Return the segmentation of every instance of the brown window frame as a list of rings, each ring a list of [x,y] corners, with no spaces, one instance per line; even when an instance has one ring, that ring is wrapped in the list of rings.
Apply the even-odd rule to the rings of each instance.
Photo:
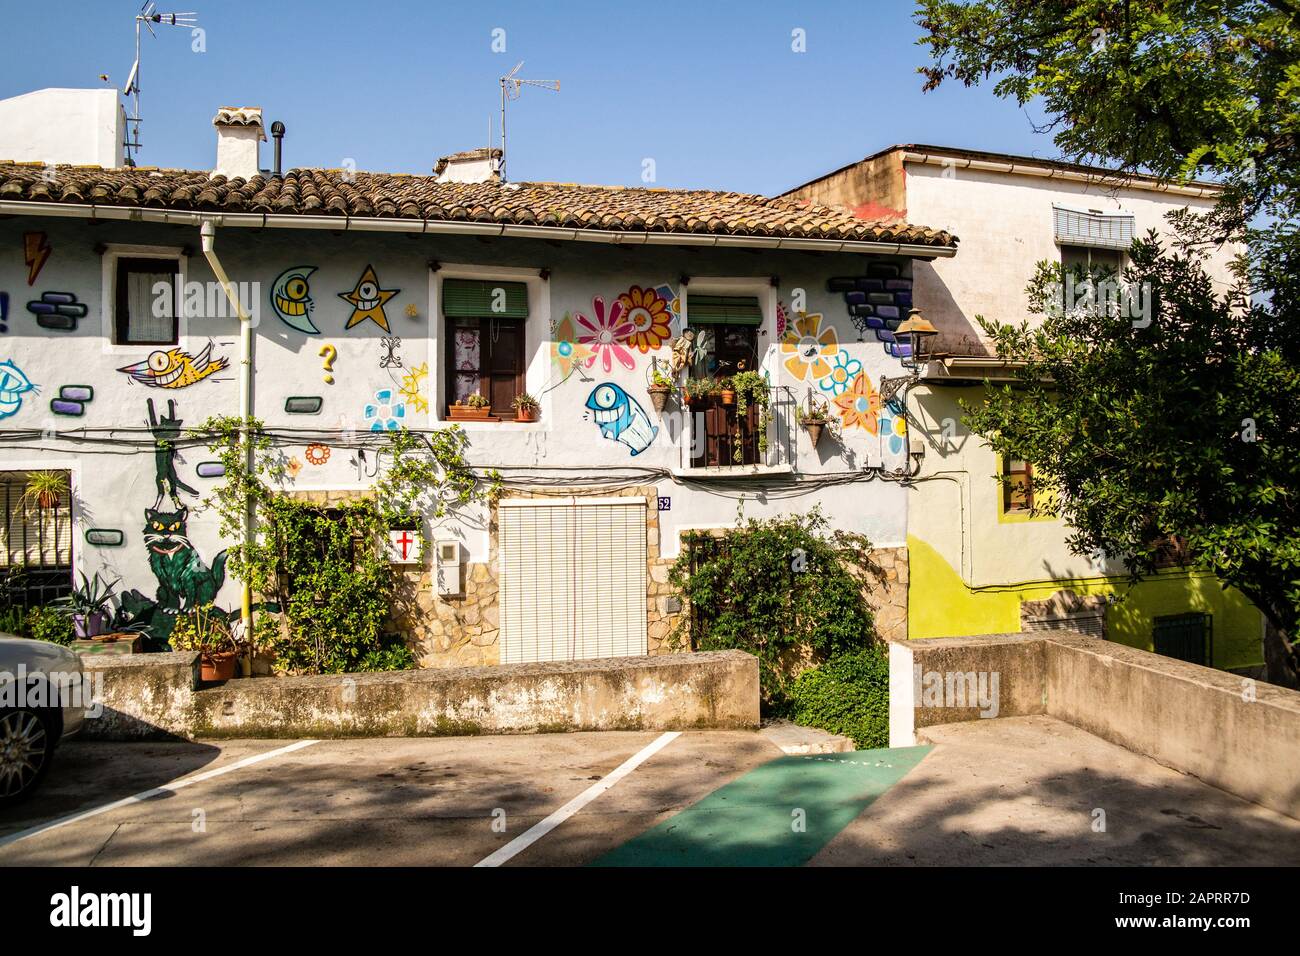
[[[492,374],[485,372],[492,364],[489,350],[492,346],[491,333],[493,322],[510,324],[518,328],[516,361],[517,369],[514,375],[514,397],[526,392],[526,344],[527,318],[503,318],[499,316],[443,316],[444,332],[446,338],[445,363],[446,382],[443,397],[448,417],[450,406],[455,403],[456,376],[464,372],[455,368],[455,330],[459,324],[477,320],[479,324],[479,382],[478,393],[490,399]],[[500,409],[492,405],[492,417],[486,421],[513,421],[517,419],[517,410],[510,406]]]
[[[1033,464],[1025,460],[1023,470],[1011,468],[1012,459],[1008,457],[1002,459],[1003,496],[1002,494],[1003,513],[1031,513],[1033,509],[1034,497]],[[1012,503],[1013,488],[1010,479],[1023,474],[1025,480],[1024,489],[1025,505],[1021,506]]]
[[[115,263],[114,279],[115,283],[114,293],[113,344],[125,346],[174,346],[179,345],[181,301],[180,284],[181,268],[179,259],[165,256],[132,256],[118,258]],[[172,337],[167,340],[135,340],[130,338],[129,331],[130,327],[126,277],[133,273],[159,274],[164,271],[158,267],[165,264],[171,266],[174,300],[172,322]]]

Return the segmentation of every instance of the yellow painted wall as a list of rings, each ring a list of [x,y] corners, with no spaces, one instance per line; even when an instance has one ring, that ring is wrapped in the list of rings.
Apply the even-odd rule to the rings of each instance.
[[[957,572],[933,546],[914,536],[908,538],[910,585],[908,627],[909,638],[921,638],[1019,632],[1021,601],[1043,600],[1059,590],[1070,589],[1081,595],[1115,595],[1120,599],[1107,610],[1107,639],[1151,651],[1153,619],[1158,616],[1192,612],[1210,613],[1213,623],[1213,665],[1224,669],[1262,664],[1260,614],[1237,589],[1224,589],[1210,573],[1167,570],[1131,587],[1125,579],[1094,577],[969,588]]]

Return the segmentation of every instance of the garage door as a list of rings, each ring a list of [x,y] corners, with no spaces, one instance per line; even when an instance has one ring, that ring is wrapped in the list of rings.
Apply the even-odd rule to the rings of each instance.
[[[647,652],[646,501],[638,498],[588,499],[567,497],[558,499],[501,500],[498,515],[499,545],[501,663],[513,663],[643,655]]]

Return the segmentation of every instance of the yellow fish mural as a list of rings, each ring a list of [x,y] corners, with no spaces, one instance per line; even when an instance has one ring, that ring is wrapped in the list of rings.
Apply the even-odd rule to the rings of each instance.
[[[136,381],[151,387],[173,389],[183,388],[196,383],[227,367],[229,361],[223,357],[212,358],[214,343],[210,342],[198,355],[192,355],[178,348],[154,351],[145,360],[118,369]]]

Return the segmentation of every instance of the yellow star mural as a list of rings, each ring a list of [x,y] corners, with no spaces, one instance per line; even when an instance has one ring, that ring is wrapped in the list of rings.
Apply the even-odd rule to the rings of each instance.
[[[372,266],[368,265],[352,291],[337,295],[353,305],[354,310],[345,327],[349,329],[368,319],[373,321],[387,333],[390,329],[384,309],[384,304],[399,293],[401,289],[385,290],[380,288],[377,276]]]

